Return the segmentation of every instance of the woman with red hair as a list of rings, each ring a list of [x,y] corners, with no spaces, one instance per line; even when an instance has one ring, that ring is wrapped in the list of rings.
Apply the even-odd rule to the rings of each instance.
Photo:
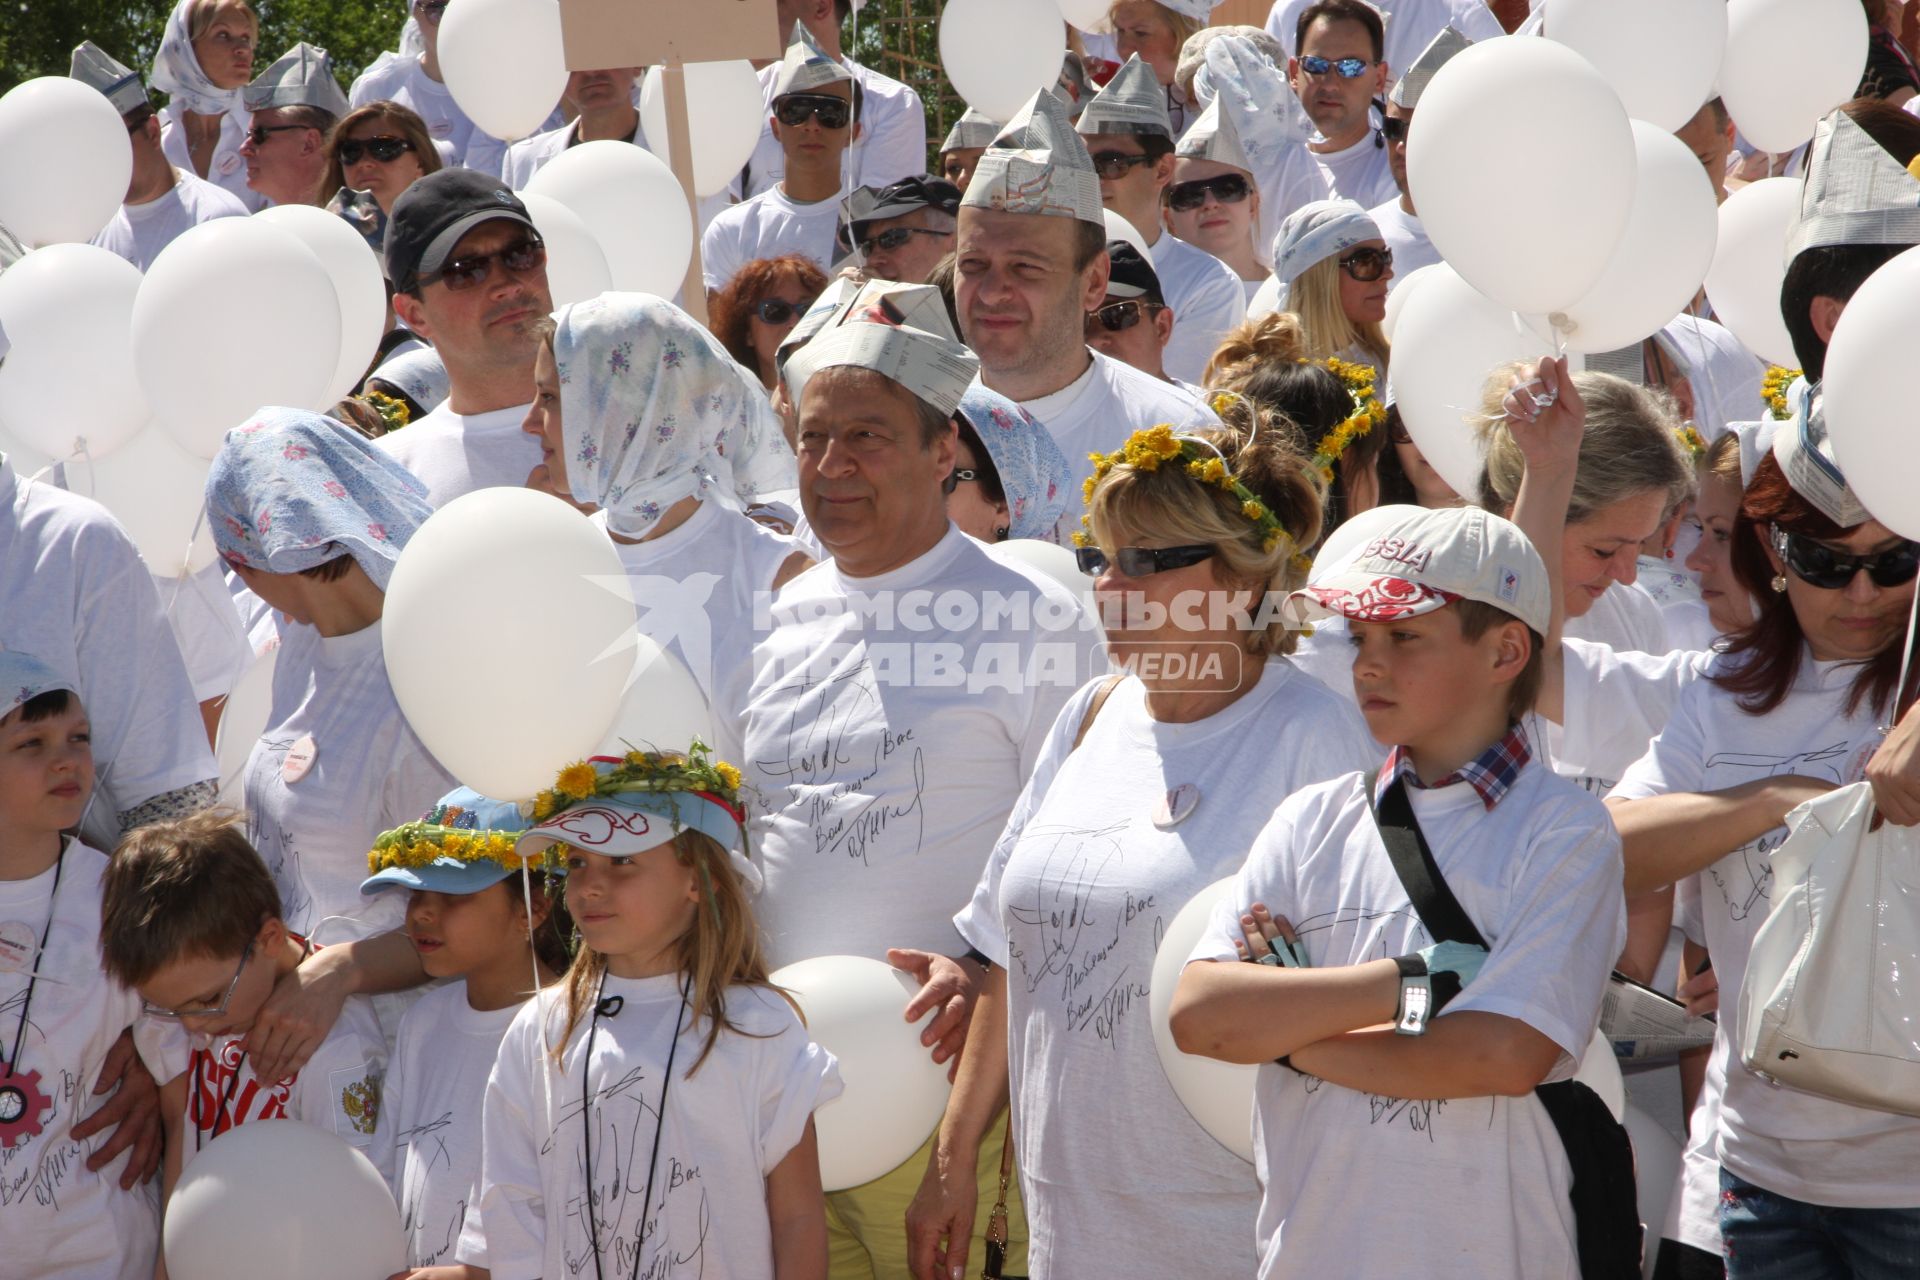
[[[798,254],[754,261],[743,266],[712,302],[710,329],[734,359],[757,375],[763,386],[771,392],[777,381],[775,354],[778,346],[825,287],[827,278],[814,263]]]

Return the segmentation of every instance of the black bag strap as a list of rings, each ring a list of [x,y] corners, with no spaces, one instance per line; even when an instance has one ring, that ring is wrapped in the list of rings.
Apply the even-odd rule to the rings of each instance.
[[[1484,938],[1451,891],[1414,816],[1403,778],[1396,777],[1381,795],[1373,815],[1391,861],[1415,911],[1437,942],[1461,942],[1486,948]]]

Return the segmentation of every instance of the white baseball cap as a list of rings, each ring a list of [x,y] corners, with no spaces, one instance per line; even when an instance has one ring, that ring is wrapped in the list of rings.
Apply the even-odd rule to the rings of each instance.
[[[1379,530],[1349,556],[1323,558],[1309,576],[1309,584],[1289,597],[1309,619],[1339,615],[1357,621],[1379,622],[1429,613],[1461,599],[1480,601],[1510,614],[1543,636],[1550,628],[1552,609],[1549,574],[1540,554],[1512,522],[1475,507],[1422,510]]]

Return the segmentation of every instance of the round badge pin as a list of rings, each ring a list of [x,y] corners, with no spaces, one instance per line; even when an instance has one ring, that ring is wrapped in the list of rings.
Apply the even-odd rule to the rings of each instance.
[[[297,784],[309,773],[317,757],[317,748],[312,735],[305,735],[293,744],[283,762],[283,779],[287,785]]]
[[[33,966],[32,962],[38,945],[38,937],[33,926],[23,921],[0,921],[0,972],[27,973]]]
[[[1183,822],[1195,809],[1201,800],[1201,794],[1196,784],[1186,783],[1177,786],[1165,794],[1156,810],[1152,820],[1154,827],[1163,830],[1169,830]]]

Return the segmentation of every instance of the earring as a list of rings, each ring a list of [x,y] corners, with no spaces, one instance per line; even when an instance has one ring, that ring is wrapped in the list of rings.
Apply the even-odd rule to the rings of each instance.
[[[1010,526],[1002,525],[995,528],[995,541],[1004,541],[1008,539],[1010,535]]]
[[[1787,591],[1788,583],[1786,577],[1782,574],[1777,574],[1771,579],[1770,584],[1772,590],[1778,594],[1783,594]]]

